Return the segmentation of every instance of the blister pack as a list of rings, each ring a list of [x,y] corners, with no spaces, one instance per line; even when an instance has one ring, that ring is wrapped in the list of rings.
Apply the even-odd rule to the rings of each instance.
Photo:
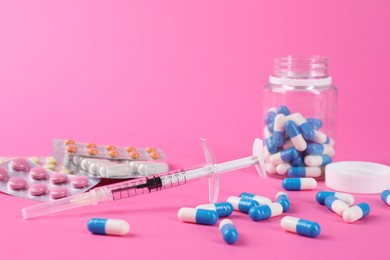
[[[87,176],[79,176],[66,174],[52,171],[30,160],[20,157],[5,162],[0,165],[0,191],[15,196],[44,202],[46,201],[53,200],[81,193],[93,187],[99,183],[99,179],[88,178]]]
[[[99,159],[79,156],[75,155],[70,164],[67,165],[68,169],[73,172],[79,175],[85,175],[94,178],[110,178],[114,179],[137,178],[143,177],[149,175],[163,173],[169,170],[168,164],[164,162],[158,161],[138,161],[116,160]]]
[[[136,148],[131,146],[125,147],[118,147],[111,145],[104,146],[91,143],[81,143],[70,140],[53,139],[52,143],[53,149],[53,156],[63,164],[67,166],[74,156],[78,156],[94,158],[117,160],[141,160],[145,161],[152,160],[158,160],[165,159],[166,157],[162,150],[157,149],[152,147],[144,148]]]

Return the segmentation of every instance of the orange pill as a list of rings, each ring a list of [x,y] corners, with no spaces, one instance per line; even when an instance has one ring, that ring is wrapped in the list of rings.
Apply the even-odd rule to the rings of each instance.
[[[76,153],[77,151],[77,147],[74,145],[68,145],[66,149],[67,149],[67,152],[72,153]]]
[[[70,139],[68,139],[64,141],[65,145],[74,145],[75,143],[75,141]]]
[[[92,143],[86,143],[85,147],[86,145],[86,148],[96,148],[97,147],[96,144]]]
[[[152,147],[148,147],[145,149],[148,153],[155,152],[156,152],[156,148]]]
[[[136,151],[136,148],[131,146],[128,146],[124,149],[128,152]]]
[[[152,152],[149,154],[152,159],[159,159],[160,158],[160,154],[159,153],[154,151],[155,152]]]
[[[119,154],[119,152],[118,151],[114,149],[115,150],[109,150],[108,153],[109,156],[114,158],[115,156],[116,158]]]
[[[99,151],[95,148],[89,148],[87,151],[88,154],[93,156],[97,154],[98,152]]]
[[[107,145],[106,148],[107,151],[116,150],[116,147],[112,145]]]
[[[129,156],[133,159],[138,159],[139,157],[139,153],[135,151],[131,151],[130,153],[129,151]]]

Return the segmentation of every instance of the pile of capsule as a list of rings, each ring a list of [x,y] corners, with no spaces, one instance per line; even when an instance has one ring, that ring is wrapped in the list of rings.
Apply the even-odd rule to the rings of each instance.
[[[370,210],[370,206],[364,202],[358,203],[354,205],[354,199],[353,195],[346,193],[335,192],[327,191],[319,191],[316,196],[316,200],[319,204],[324,205],[329,209],[340,216],[342,216],[343,220],[348,223],[353,223],[359,220],[365,218],[369,214]]]
[[[238,239],[238,233],[236,228],[232,221],[226,217],[230,216],[235,211],[247,214],[254,221],[259,221],[279,216],[283,213],[288,211],[290,207],[290,202],[286,193],[282,192],[277,193],[275,197],[275,202],[272,202],[269,198],[245,192],[238,197],[234,196],[229,197],[226,202],[222,202],[211,204],[200,205],[195,208],[190,208],[186,207],[182,208],[178,211],[178,217],[180,221],[206,225],[213,225],[217,223],[219,218],[224,218],[219,224],[219,228],[222,234],[224,241],[229,244],[234,244]],[[281,219],[281,226],[284,230],[308,237],[317,237],[320,232],[320,227],[318,223],[302,219],[289,216],[286,216]]]
[[[289,110],[286,106],[281,106],[277,108],[270,108],[264,119],[265,124],[264,131],[265,146],[264,151],[266,163],[266,169],[269,174],[292,177],[307,177],[322,178],[324,174],[323,166],[332,162],[332,158],[335,154],[334,145],[334,141],[325,134],[319,130],[322,126],[322,121],[319,119],[309,118],[305,118],[299,113],[295,113],[291,114]]]

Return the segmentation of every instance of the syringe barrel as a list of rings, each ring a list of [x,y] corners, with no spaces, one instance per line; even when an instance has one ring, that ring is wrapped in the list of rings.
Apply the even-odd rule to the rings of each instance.
[[[111,185],[109,188],[111,192],[113,200],[118,200],[127,198],[135,196],[169,188],[183,185],[190,181],[202,178],[208,176],[212,172],[212,168],[208,166],[197,168],[189,170],[184,170],[184,169],[168,173],[145,177],[132,180]]]

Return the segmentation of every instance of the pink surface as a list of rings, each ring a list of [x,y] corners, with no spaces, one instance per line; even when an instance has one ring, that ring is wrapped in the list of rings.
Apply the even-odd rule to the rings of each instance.
[[[255,1],[235,2],[221,1],[84,1],[0,1],[0,78],[2,122],[0,141],[0,156],[47,155],[51,152],[51,138],[71,138],[81,141],[122,146],[155,146],[164,150],[174,168],[192,166],[205,161],[198,140],[202,135],[209,139],[219,162],[250,155],[253,138],[261,136],[261,90],[272,70],[273,57],[288,54],[322,54],[330,58],[330,73],[339,89],[337,160],[363,160],[390,164],[388,134],[389,87],[388,64],[390,57],[389,17],[390,5],[388,1]],[[97,259],[127,257],[163,258],[265,258],[331,258],[361,259],[373,256],[377,259],[389,258],[388,243],[390,209],[377,196],[357,195],[355,199],[371,204],[372,212],[368,218],[355,224],[346,224],[336,215],[315,202],[315,191],[289,193],[292,205],[289,215],[315,220],[321,224],[322,234],[315,240],[284,232],[279,226],[280,217],[262,222],[252,222],[248,216],[236,213],[232,216],[240,235],[238,243],[230,247],[223,242],[217,226],[211,227],[180,223],[176,215],[179,208],[205,203],[207,198],[207,180],[202,180],[179,188],[99,206],[80,209],[28,221],[22,220],[20,209],[36,202],[0,194],[0,219],[2,256],[21,259],[30,255],[62,258]],[[221,200],[245,191],[273,198],[281,188],[280,180],[258,178],[255,168],[224,174],[221,178]],[[87,231],[86,222],[93,217],[124,219],[132,226],[128,237],[108,237],[92,235]]]

